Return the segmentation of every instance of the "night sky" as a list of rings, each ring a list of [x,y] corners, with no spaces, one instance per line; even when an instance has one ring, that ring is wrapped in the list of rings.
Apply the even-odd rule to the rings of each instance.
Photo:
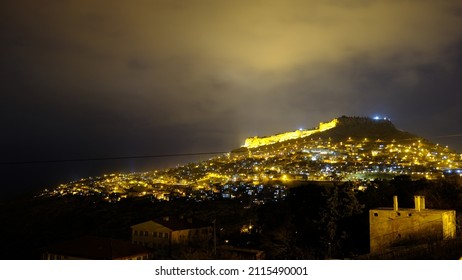
[[[6,0],[0,10],[0,91],[0,158],[1,163],[23,161],[225,151],[239,147],[248,136],[273,134],[302,128],[310,128],[339,116],[381,116],[390,118],[398,128],[424,137],[462,152],[462,2],[458,0],[311,1],[303,0],[258,1],[254,0],[100,0]],[[122,172],[143,171],[189,161],[190,158],[39,164],[1,164],[1,191],[21,190],[47,186],[105,172]]]

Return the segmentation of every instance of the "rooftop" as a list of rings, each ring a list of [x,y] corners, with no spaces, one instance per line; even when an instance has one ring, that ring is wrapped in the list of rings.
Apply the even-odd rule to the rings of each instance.
[[[154,219],[155,222],[164,226],[174,231],[181,230],[196,228],[200,228],[209,227],[213,226],[211,224],[197,219],[180,217],[162,217],[160,218]]]

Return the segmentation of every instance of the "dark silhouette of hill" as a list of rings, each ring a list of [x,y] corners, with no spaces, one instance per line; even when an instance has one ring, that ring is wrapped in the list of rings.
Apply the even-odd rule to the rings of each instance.
[[[388,119],[374,119],[363,117],[351,117],[343,116],[339,118],[337,126],[329,130],[328,130],[314,134],[310,137],[330,138],[335,141],[345,141],[350,137],[356,140],[366,138],[372,140],[376,140],[378,139],[386,141],[397,140],[395,141],[412,140],[418,139],[419,137],[410,133],[397,129],[393,123]]]

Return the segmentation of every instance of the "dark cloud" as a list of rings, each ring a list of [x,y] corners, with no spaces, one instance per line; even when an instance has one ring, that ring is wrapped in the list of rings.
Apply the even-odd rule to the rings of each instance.
[[[461,81],[462,5],[457,1],[313,1],[292,0],[270,1],[209,1],[205,0],[175,1],[44,1],[19,0],[7,2],[1,10],[0,29],[2,35],[0,61],[2,101],[0,105],[2,157],[5,161],[32,158],[57,158],[219,150],[230,150],[242,144],[246,136],[270,134],[314,125],[341,115],[388,115],[400,128],[427,136],[456,134],[462,132],[462,122],[458,109],[461,99]],[[456,138],[440,138],[462,152],[462,147]]]

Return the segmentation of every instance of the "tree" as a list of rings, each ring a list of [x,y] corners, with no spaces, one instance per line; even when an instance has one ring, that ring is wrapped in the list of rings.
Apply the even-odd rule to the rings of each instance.
[[[322,245],[326,250],[326,257],[330,258],[333,255],[341,255],[347,253],[342,251],[342,243],[347,240],[350,236],[351,229],[348,226],[348,220],[353,217],[362,213],[364,205],[360,204],[355,195],[353,185],[349,182],[341,184],[336,183],[332,186],[325,187],[323,194],[324,199],[324,204],[320,210],[320,218],[318,221],[318,228],[321,234],[321,241]]]
[[[311,184],[290,189],[290,193],[286,201],[267,207],[263,207],[259,214],[259,222],[265,226],[261,238],[263,249],[271,248],[273,254],[267,254],[270,258],[285,259],[317,259],[331,257],[330,252],[336,256],[343,256],[349,252],[342,252],[346,247],[342,245],[353,235],[354,229],[351,225],[353,220],[358,219],[358,215],[362,212],[363,206],[358,202],[351,183],[335,183],[334,185],[322,186],[318,184]]]

